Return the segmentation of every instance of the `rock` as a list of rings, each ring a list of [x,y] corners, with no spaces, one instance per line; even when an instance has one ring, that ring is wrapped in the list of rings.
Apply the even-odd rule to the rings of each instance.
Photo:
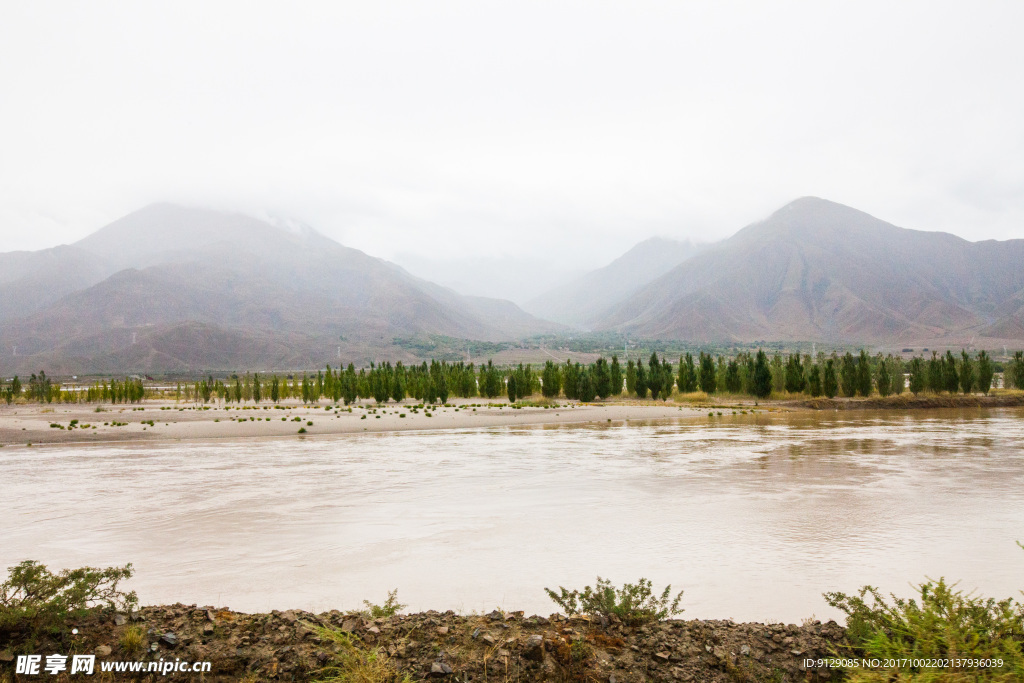
[[[539,661],[543,660],[543,636],[535,634],[528,637],[524,646],[523,656],[528,660]]]
[[[215,613],[210,609],[205,609],[205,615],[206,619],[210,622],[215,622],[216,618]]]
[[[670,660],[670,655],[666,652],[662,651],[654,654],[654,658],[659,662],[666,663]]]
[[[157,642],[152,642],[149,648],[151,652],[155,653],[159,651],[159,643]]]
[[[489,645],[494,645],[496,641],[494,637],[489,634],[486,634],[482,636],[482,640],[488,644]]]
[[[494,610],[487,615],[486,614],[487,618],[493,621],[500,621],[504,619],[504,615],[498,610]]]
[[[6,650],[0,651],[0,661],[5,662],[10,662],[14,661],[14,654],[10,649]]]
[[[435,662],[431,664],[430,676],[439,677],[451,674],[453,671],[451,667],[447,663],[441,662]]]
[[[114,614],[114,622],[116,626],[124,626],[127,622],[127,618],[122,614]]]
[[[375,636],[380,634],[381,630],[376,626],[373,626],[367,629],[367,633]]]
[[[175,647],[178,643],[178,637],[172,632],[169,631],[161,636],[159,640],[170,647]]]
[[[471,633],[471,638],[474,639],[478,638],[482,631],[482,629],[478,628],[477,628]]]
[[[298,618],[294,610],[288,610],[281,613],[281,618],[290,623],[294,624]]]
[[[743,655],[750,655],[751,651],[751,649],[749,645],[743,644],[740,649],[740,654]]]
[[[348,619],[343,622],[341,627],[343,631],[350,632],[354,632],[360,625],[360,621],[356,619]]]
[[[447,635],[449,631],[449,627],[447,626],[439,626],[437,629],[438,634],[441,635]]]
[[[103,658],[110,656],[112,652],[112,647],[105,645],[100,645],[94,649],[95,656]]]
[[[213,624],[208,623],[203,626],[202,633],[207,636],[212,635],[215,630]]]

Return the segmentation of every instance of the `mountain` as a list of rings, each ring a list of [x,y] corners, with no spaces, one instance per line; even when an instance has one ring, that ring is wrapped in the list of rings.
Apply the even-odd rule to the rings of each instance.
[[[659,237],[654,237],[639,243],[607,266],[591,271],[569,283],[555,288],[527,302],[524,307],[528,311],[543,318],[581,327],[589,327],[608,310],[645,286],[703,249],[703,245],[696,245],[689,241],[680,241]]]
[[[153,372],[243,368],[295,368],[345,360],[363,361],[387,354],[393,338],[427,335],[494,341],[556,331],[558,326],[533,318],[509,302],[464,296],[415,277],[393,264],[339,244],[305,226],[281,227],[245,215],[159,204],[129,214],[73,245],[37,252],[0,255],[0,293],[5,294],[0,329],[0,367],[14,370],[89,373],[139,371]]]
[[[853,208],[808,196],[795,201],[658,278],[612,308],[594,324],[595,329],[624,331],[638,336],[703,341],[740,341],[779,340],[882,344],[968,344],[975,340],[1019,342],[1024,336],[1024,240],[970,242],[949,234],[902,229]]]

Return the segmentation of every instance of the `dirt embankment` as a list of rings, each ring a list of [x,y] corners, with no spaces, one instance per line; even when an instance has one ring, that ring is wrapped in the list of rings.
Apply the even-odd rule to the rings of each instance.
[[[987,396],[981,395],[921,395],[915,396],[906,394],[884,397],[850,398],[816,398],[804,400],[779,402],[778,405],[816,410],[899,409],[956,408],[973,408],[984,407],[991,408],[1024,406],[1024,392]]]
[[[525,617],[522,612],[467,616],[431,611],[372,620],[362,615],[333,612],[317,614],[298,611],[246,614],[226,610],[177,604],[143,608],[128,617],[94,609],[87,618],[68,625],[62,641],[35,641],[32,653],[95,654],[97,674],[103,661],[210,661],[212,670],[201,679],[212,682],[241,681],[313,681],[330,678],[332,666],[372,666],[375,681],[410,679],[448,681],[585,681],[619,683],[646,681],[720,682],[837,680],[839,674],[822,669],[806,669],[803,660],[829,656],[844,634],[835,622],[796,625],[674,620],[634,627],[606,619],[603,623],[580,617]],[[0,655],[0,680],[31,680],[13,675],[12,655],[28,644],[11,642]],[[136,675],[137,680],[195,681],[197,673],[170,673],[164,676]],[[143,636],[137,650],[125,650],[125,634],[129,629]],[[106,674],[106,680],[132,680],[131,674]]]

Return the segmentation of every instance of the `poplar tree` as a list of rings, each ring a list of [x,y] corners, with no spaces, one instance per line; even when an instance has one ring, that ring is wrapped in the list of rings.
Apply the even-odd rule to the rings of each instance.
[[[627,395],[631,396],[636,393],[637,379],[637,374],[636,367],[633,360],[629,359],[627,363],[626,378],[626,387]]]
[[[825,363],[822,380],[822,386],[823,394],[830,399],[836,396],[839,388],[837,374],[835,366],[835,358],[828,358]]]
[[[962,350],[961,355],[962,357],[960,365],[959,382],[961,390],[964,394],[969,394],[974,387],[975,381],[975,372],[974,363],[965,350]]]
[[[760,398],[766,398],[771,394],[772,388],[772,378],[767,357],[763,350],[759,349],[754,364],[752,376],[752,391],[754,395]]]
[[[510,403],[515,403],[517,399],[517,385],[515,373],[511,373],[506,382],[507,395]]]
[[[986,351],[981,350],[978,355],[978,371],[977,382],[978,390],[987,395],[991,389],[994,372],[993,366],[990,358]]]
[[[822,393],[822,389],[821,372],[818,364],[812,365],[808,374],[808,380],[807,384],[810,395],[815,398],[820,396]]]
[[[662,388],[661,383],[662,378],[658,359],[656,353],[652,352],[649,362],[647,377],[647,384],[650,391],[652,399],[657,400]]]
[[[880,396],[886,397],[891,393],[890,388],[890,377],[888,365],[884,360],[880,360],[878,364],[877,377],[876,381],[878,390]]]
[[[853,356],[848,351],[843,357],[840,372],[840,388],[844,396],[848,398],[852,397],[856,394],[857,386],[857,371]]]
[[[857,392],[862,396],[866,397],[871,394],[872,386],[872,375],[870,365],[870,361],[866,351],[862,349],[860,352],[857,365]]]
[[[910,362],[909,371],[910,369],[910,390],[915,396],[925,389],[927,384],[927,374],[924,360],[919,357],[914,357]]]
[[[636,394],[639,399],[646,399],[648,391],[648,380],[647,373],[644,369],[642,359],[638,358],[636,364],[637,369],[636,390]]]
[[[711,355],[701,352],[699,362],[699,377],[700,389],[708,394],[714,394],[716,391],[717,375],[714,360]]]
[[[603,357],[599,357],[596,362],[593,369],[593,377],[596,396],[602,399],[606,398],[611,394],[612,388],[611,376],[607,361]]]
[[[611,386],[610,391],[610,396],[617,396],[621,395],[623,388],[623,380],[621,368],[616,355],[613,355],[611,365],[610,364],[609,377]]]
[[[578,380],[577,397],[582,402],[593,402],[596,396],[594,379],[589,368],[582,368],[579,374]]]
[[[740,393],[742,386],[738,360],[734,359],[729,359],[727,366],[725,382],[726,391],[733,394]]]
[[[952,354],[951,351],[947,350],[943,363],[944,388],[951,394],[956,394],[960,385],[955,359]]]

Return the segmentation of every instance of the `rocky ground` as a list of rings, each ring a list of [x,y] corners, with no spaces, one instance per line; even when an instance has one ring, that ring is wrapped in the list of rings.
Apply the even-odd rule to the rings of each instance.
[[[15,676],[13,662],[16,652],[96,654],[99,661],[176,659],[212,662],[211,674],[171,673],[165,676],[146,675],[137,680],[274,681],[326,681],[346,670],[352,676],[341,680],[369,681],[433,680],[444,681],[585,681],[619,683],[646,681],[770,682],[835,680],[839,674],[805,668],[803,660],[828,656],[844,634],[836,622],[796,625],[674,620],[632,627],[614,620],[594,621],[584,617],[524,616],[522,612],[466,616],[448,612],[429,612],[372,619],[362,614],[333,612],[318,614],[297,611],[245,614],[224,609],[179,605],[142,608],[129,616],[94,610],[85,618],[66,625],[66,630],[54,640],[0,643],[0,682],[40,680],[40,676]],[[100,674],[74,677],[84,680],[131,680],[130,674]],[[42,674],[42,678],[57,681],[71,678]]]

